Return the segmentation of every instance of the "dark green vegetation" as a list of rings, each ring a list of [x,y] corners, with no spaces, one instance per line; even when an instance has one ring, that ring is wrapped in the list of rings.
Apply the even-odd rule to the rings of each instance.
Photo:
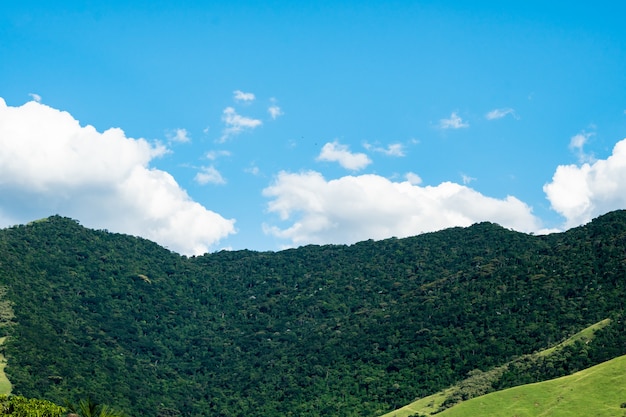
[[[125,417],[124,413],[120,412],[105,404],[99,404],[88,398],[89,399],[82,399],[77,403],[68,403],[66,407],[68,413],[68,417]]]
[[[6,287],[5,301],[13,308],[3,320],[10,322],[0,329],[10,336],[5,343],[6,369],[15,394],[55,401],[91,397],[98,402],[113,404],[133,415],[180,416],[210,415],[221,416],[375,416],[462,381],[470,371],[490,369],[555,344],[591,324],[610,317],[611,322],[565,360],[508,368],[501,376],[498,388],[564,374],[626,353],[626,333],[623,320],[626,279],[626,212],[614,212],[566,233],[546,236],[529,236],[486,223],[408,238],[364,242],[350,246],[310,246],[275,253],[223,252],[192,258],[182,257],[143,239],[83,228],[74,221],[60,217],[0,231],[0,284]]]
[[[14,396],[0,395],[0,415],[4,416],[23,417],[122,417],[126,414],[121,413],[106,405],[98,404],[89,399],[80,400],[77,404],[68,403],[66,407],[60,406],[49,401],[13,395]]]
[[[12,396],[0,395],[0,415],[4,416],[23,417],[29,417],[33,416],[42,417],[61,417],[66,415],[66,409],[48,401],[36,399],[30,399],[19,396]]]
[[[626,330],[623,322],[613,324],[607,331],[596,333],[612,322],[607,319],[590,326],[555,346],[538,352],[521,356],[507,363],[484,372],[477,369],[470,372],[466,378],[453,386],[432,395],[421,398],[401,408],[386,414],[382,417],[414,417],[435,415],[462,403],[489,393],[515,386],[527,386],[557,376],[568,375],[581,369],[588,369],[589,364],[597,362],[598,358],[590,357],[589,353],[595,354],[610,355],[605,348],[607,343],[612,346],[620,339]],[[580,400],[596,404],[604,402],[610,409],[615,407],[615,398],[607,399],[606,392],[596,389],[585,390],[590,384],[576,387],[577,395],[584,396]],[[617,369],[612,369],[612,365],[606,365],[607,371],[619,374],[626,365],[626,356],[622,356]],[[536,408],[530,415],[544,415],[546,408]],[[616,388],[621,393],[626,387],[622,380]],[[592,340],[598,335],[602,340]],[[500,415],[497,410],[488,411]],[[600,386],[607,383],[599,384],[595,381],[594,384]],[[565,385],[564,390],[570,387]],[[615,364],[619,362],[608,361]]]

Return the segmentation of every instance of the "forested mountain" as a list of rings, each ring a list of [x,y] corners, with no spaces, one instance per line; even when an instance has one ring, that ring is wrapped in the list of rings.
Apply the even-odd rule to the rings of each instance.
[[[609,213],[582,227],[547,236],[528,236],[487,222],[409,238],[362,242],[354,245],[309,246],[278,252],[226,251],[189,258],[171,252],[147,240],[84,228],[73,220],[56,216],[26,225],[0,230],[0,330],[9,336],[4,347],[8,362],[6,370],[17,394],[56,401],[88,397],[126,410],[132,415],[177,416],[376,416],[460,381],[473,369],[486,370],[550,345],[603,318],[613,319],[585,348],[580,361],[589,365],[626,353],[626,339],[623,320],[626,279],[626,211]],[[514,373],[508,379],[525,382],[529,379]]]

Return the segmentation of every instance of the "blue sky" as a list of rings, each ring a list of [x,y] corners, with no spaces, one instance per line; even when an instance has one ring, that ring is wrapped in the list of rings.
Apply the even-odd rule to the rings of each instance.
[[[562,7],[542,2],[281,2],[61,1],[25,1],[0,4],[0,228],[56,214],[75,218],[86,226],[143,236],[181,253],[194,254],[223,249],[275,250],[312,243],[350,243],[371,238],[400,237],[488,220],[522,232],[543,233],[578,226],[608,211],[626,207],[626,31],[622,21],[626,7],[618,2],[578,2]]]

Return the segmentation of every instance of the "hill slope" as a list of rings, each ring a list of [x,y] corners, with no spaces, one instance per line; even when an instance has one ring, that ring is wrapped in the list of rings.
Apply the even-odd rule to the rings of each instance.
[[[7,287],[5,301],[12,306],[15,325],[5,325],[7,372],[16,394],[58,401],[91,396],[98,402],[114,404],[136,414],[168,416],[379,415],[461,381],[473,368],[486,370],[524,354],[543,349],[608,316],[618,323],[623,312],[626,240],[626,213],[616,211],[585,226],[559,235],[529,236],[486,223],[403,239],[363,242],[350,246],[309,246],[275,253],[223,252],[192,258],[180,256],[143,239],[82,228],[77,222],[56,216],[41,222],[0,230],[0,285]],[[587,359],[596,363],[625,353],[622,333],[610,327],[588,347]]]
[[[612,360],[574,374],[549,381],[517,387],[479,397],[460,404],[439,414],[442,417],[499,417],[508,416],[531,417],[547,416],[554,417],[583,416],[610,417],[625,416],[626,410],[621,406],[626,403],[626,356],[622,356]]]
[[[589,364],[597,361],[590,361],[588,355],[588,345],[594,341],[595,333],[612,323],[609,319],[605,319],[584,329],[558,344],[547,349],[520,357],[506,364],[494,368],[486,372],[475,370],[471,372],[467,378],[454,386],[429,396],[422,398],[403,407],[386,414],[381,417],[408,417],[416,415],[426,416],[435,415],[446,409],[454,406],[458,403],[496,391],[496,386],[505,387],[520,385],[519,381],[509,376],[516,373],[517,379],[524,378],[532,378],[536,381],[541,381],[587,368]],[[614,332],[620,332],[624,330],[620,323],[613,323]],[[566,363],[566,368],[559,366],[555,368],[554,363]],[[603,339],[612,340],[610,336],[603,332]],[[557,375],[553,374],[556,369]]]

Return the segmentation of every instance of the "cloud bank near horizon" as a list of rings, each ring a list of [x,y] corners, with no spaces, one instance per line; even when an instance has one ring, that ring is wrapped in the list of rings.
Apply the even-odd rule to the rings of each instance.
[[[70,114],[33,101],[18,107],[7,106],[4,100],[0,99],[0,226],[6,226],[56,214],[72,217],[89,227],[98,228],[145,237],[181,254],[196,255],[207,252],[211,246],[235,231],[233,219],[227,219],[192,200],[169,173],[149,167],[151,161],[169,152],[164,146],[150,143],[144,139],[127,138],[121,129],[112,128],[101,133],[91,126],[82,126]]]
[[[151,162],[171,151],[162,144],[126,137],[122,130],[114,128],[99,133],[93,126],[83,126],[69,113],[32,101],[18,107],[8,106],[0,99],[0,227],[27,222],[54,214],[59,214],[77,219],[86,226],[145,237],[181,254],[195,255],[207,252],[222,240],[235,233],[235,220],[226,218],[193,200],[170,173],[150,167]],[[260,193],[266,198],[268,218],[263,225],[265,233],[285,241],[290,246],[309,244],[352,243],[362,240],[402,237],[485,221],[490,221],[521,232],[545,233],[558,230],[546,230],[530,206],[513,196],[500,199],[487,196],[468,186],[469,179],[462,184],[447,181],[437,185],[424,185],[418,173],[408,172],[394,180],[375,174],[350,175],[328,180],[318,171],[281,172]],[[562,230],[581,225],[606,212],[626,207],[626,139],[618,142],[607,159],[581,158],[589,134],[572,137],[570,147],[579,164],[557,166],[550,182],[544,185],[543,190],[553,210],[564,218]],[[347,146],[335,141],[325,144],[315,160],[337,163],[350,171],[361,170],[374,163],[366,153],[352,153]],[[230,185],[213,166],[207,166],[195,178],[196,183]],[[366,144],[366,150],[390,156],[405,156],[403,145],[394,144],[384,148]],[[171,142],[183,142],[190,139],[184,128],[169,133]],[[232,152],[224,149],[209,152],[206,157],[213,161]]]
[[[454,226],[468,226],[476,222],[491,221],[506,227],[525,232],[539,232],[541,222],[532,213],[532,209],[517,198],[509,196],[504,199],[497,199],[485,196],[468,187],[447,181],[436,186],[420,186],[413,181],[394,182],[378,175],[345,176],[335,180],[326,180],[320,172],[309,171],[302,173],[281,172],[272,185],[264,189],[264,195],[270,199],[268,210],[276,214],[287,226],[265,225],[266,233],[289,240],[296,245],[311,243],[352,243],[363,240],[410,236]]]

